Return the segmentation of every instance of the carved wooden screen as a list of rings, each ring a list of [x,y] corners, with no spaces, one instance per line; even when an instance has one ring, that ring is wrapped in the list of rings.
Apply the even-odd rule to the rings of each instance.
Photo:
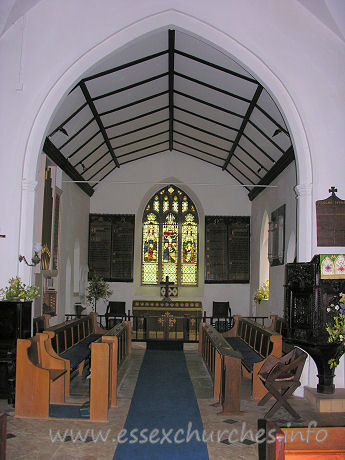
[[[156,285],[165,280],[167,275],[175,285],[194,286],[198,285],[198,215],[194,203],[180,188],[170,185],[160,190],[151,198],[146,207],[143,215],[142,246],[142,285]]]
[[[206,216],[205,221],[205,283],[248,283],[250,279],[250,216]]]

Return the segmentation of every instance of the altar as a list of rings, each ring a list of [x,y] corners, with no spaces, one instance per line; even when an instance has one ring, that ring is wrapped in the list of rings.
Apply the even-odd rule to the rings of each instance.
[[[202,319],[202,303],[198,301],[152,300],[134,300],[132,304],[133,324],[133,340],[162,340],[192,342],[198,341],[199,324]]]

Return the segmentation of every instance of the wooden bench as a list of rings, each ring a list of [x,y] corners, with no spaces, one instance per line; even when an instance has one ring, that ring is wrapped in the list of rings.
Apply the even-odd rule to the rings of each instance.
[[[49,328],[49,321],[51,317],[51,316],[47,314],[44,314],[41,316],[33,318],[33,335],[37,334],[35,333],[40,333]]]
[[[16,388],[15,415],[21,417],[48,418],[49,413],[49,405],[51,402],[58,403],[63,403],[65,395],[65,376],[67,372],[65,364],[62,360],[52,360],[50,355],[46,352],[45,343],[48,339],[48,336],[44,334],[39,334],[29,339],[17,339]]]
[[[271,322],[271,326],[270,324],[269,329],[281,335],[282,335],[282,348],[283,354],[285,354],[291,351],[294,347],[292,343],[289,343],[284,340],[284,338],[286,330],[286,323],[285,319],[275,314],[270,315]]]
[[[298,427],[280,428],[276,422],[267,420],[265,429],[266,437],[265,443],[259,446],[259,459],[274,460],[298,460],[296,459],[311,460],[323,459],[336,460],[345,459],[345,427],[327,427],[323,426],[318,427],[310,423],[309,427]],[[258,426],[264,427],[263,422],[259,419]]]
[[[209,324],[205,323],[200,323],[199,328],[199,342],[198,349],[201,354],[213,381],[214,394],[214,398],[219,400],[219,405],[223,407],[222,415],[236,414],[240,413],[240,405],[241,367],[241,354],[233,350],[221,334],[213,327]]]
[[[235,324],[231,330],[224,333],[223,335],[234,350],[240,351],[242,358],[242,371],[244,378],[252,378],[252,399],[260,399],[268,392],[257,375],[260,369],[269,356],[282,357],[282,336],[279,334],[249,319],[242,318],[240,315],[234,315]]]
[[[86,360],[90,359],[90,344],[98,339],[107,332],[98,326],[97,321],[97,314],[93,312],[89,315],[78,319],[67,321],[47,329],[42,333],[47,335],[48,339],[45,343],[46,349],[50,356],[64,361],[66,365],[65,388],[66,396],[69,396],[70,381],[71,377],[77,373],[81,375]]]

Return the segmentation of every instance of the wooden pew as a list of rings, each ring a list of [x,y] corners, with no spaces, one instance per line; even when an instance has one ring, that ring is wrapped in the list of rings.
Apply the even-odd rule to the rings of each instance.
[[[260,369],[269,356],[282,357],[282,336],[279,334],[249,319],[242,318],[240,315],[234,315],[235,325],[231,330],[224,333],[223,335],[234,350],[239,351],[242,355],[242,372],[244,377],[252,379],[252,399],[260,399],[268,392],[258,377],[258,373]]]
[[[221,334],[217,330],[207,323],[200,323],[199,328],[199,352],[201,353],[207,368],[213,380],[214,394],[214,398],[219,400],[219,405],[223,407],[222,415],[236,414],[240,413],[240,397],[241,375],[241,356],[239,352],[234,351]]]
[[[93,312],[88,316],[78,319],[67,321],[43,331],[48,337],[45,347],[49,355],[57,360],[62,360],[65,364],[66,368],[65,383],[65,394],[67,397],[70,393],[70,384],[71,376],[76,372],[81,375],[85,362],[90,356],[90,349],[89,345],[93,342],[98,340],[106,331],[98,326],[97,321],[97,314]]]
[[[109,347],[109,389],[109,401],[110,407],[114,408],[117,407],[117,383],[118,369],[121,365],[126,357],[131,353],[131,323],[126,321],[118,324],[101,337],[101,343],[107,343]]]
[[[50,356],[44,352],[44,343],[49,338],[43,333],[29,339],[17,339],[16,390],[15,415],[19,417],[48,418],[49,414],[49,404],[52,402],[61,403],[64,401],[65,383],[64,375],[66,374],[66,369],[62,362],[58,363],[57,367],[43,368],[50,361]]]
[[[51,317],[51,316],[47,314],[44,314],[41,316],[33,318],[33,335],[37,334],[35,333],[40,333],[49,328],[49,321]]]
[[[259,459],[274,460],[314,460],[323,459],[336,460],[345,459],[345,427],[317,427],[316,423],[312,424],[310,422],[309,427],[298,427],[280,428],[276,422],[272,421],[267,421],[266,426],[266,441],[262,448],[259,447]]]

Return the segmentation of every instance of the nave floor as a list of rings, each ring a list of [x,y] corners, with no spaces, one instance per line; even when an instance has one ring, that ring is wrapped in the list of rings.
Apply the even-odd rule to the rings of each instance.
[[[13,417],[13,411],[4,400],[0,400],[0,413],[5,411],[9,414],[8,421],[7,460],[63,460],[72,459],[95,460],[112,460],[117,442],[117,437],[125,422],[141,363],[145,350],[145,344],[133,343],[132,354],[119,371],[118,408],[109,410],[109,423],[93,423],[85,421],[73,421],[18,419]],[[214,406],[215,401],[212,397],[212,387],[210,378],[198,352],[196,344],[186,344],[185,351],[187,364],[193,384],[206,434],[209,439],[207,443],[210,460],[240,459],[251,460],[258,459],[257,443],[251,441],[251,433],[254,437],[257,432],[257,419],[262,418],[270,406],[258,407],[257,402],[250,399],[250,386],[247,380],[242,380],[241,408],[242,415],[220,416],[216,414],[221,410]],[[308,425],[309,421],[315,420],[318,426],[336,425],[345,426],[345,413],[331,414],[321,414],[312,409],[306,401],[298,397],[291,399],[293,407],[304,417],[304,425]],[[71,402],[84,401],[89,382],[77,378],[73,380]],[[229,445],[217,441],[218,435],[221,441],[226,438],[232,431],[232,440],[243,435],[244,443],[236,442]],[[283,425],[292,420],[284,410],[280,410],[275,418]],[[52,438],[56,437],[59,429],[62,440],[65,434],[64,442],[57,438],[54,443]],[[84,440],[76,439],[78,432]],[[99,434],[98,442],[94,441]]]

